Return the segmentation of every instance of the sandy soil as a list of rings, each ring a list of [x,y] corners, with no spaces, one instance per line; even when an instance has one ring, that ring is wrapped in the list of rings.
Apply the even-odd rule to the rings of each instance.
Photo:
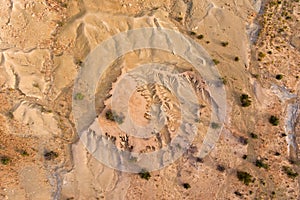
[[[0,199],[69,199],[254,199],[300,199],[300,177],[290,178],[285,169],[289,168],[291,172],[300,173],[299,161],[300,129],[299,121],[300,69],[300,36],[299,21],[300,5],[297,0],[268,1],[261,10],[261,2],[248,0],[239,1],[231,0],[173,0],[161,1],[109,0],[105,1],[85,0],[72,1],[68,0],[20,0],[16,1],[2,0],[0,4],[0,109]],[[213,58],[219,61],[217,66],[227,91],[227,117],[220,137],[214,149],[205,158],[197,159],[209,122],[211,111],[204,88],[199,94],[199,103],[202,107],[198,134],[189,150],[177,161],[161,170],[150,172],[151,176],[149,180],[142,179],[139,175],[114,170],[97,161],[86,149],[78,138],[72,113],[72,96],[74,81],[87,55],[104,40],[117,33],[140,27],[162,27],[177,30],[201,44]],[[119,130],[116,123],[105,118],[105,113],[110,107],[110,95],[122,75],[137,66],[149,62],[162,62],[166,64],[183,68],[182,72],[192,73],[190,65],[177,56],[165,52],[144,50],[132,52],[117,60],[103,76],[99,82],[96,94],[96,109],[99,115],[97,119],[104,127],[107,137],[114,138],[119,149],[129,149],[138,152],[154,151],[167,143],[173,137],[170,130],[166,128],[162,144],[155,139],[146,141],[141,139],[127,138],[126,134]],[[137,92],[130,101],[131,113],[134,120],[141,124],[147,124],[148,120],[144,116],[147,111],[148,100]],[[237,179],[237,171],[243,171],[251,174],[253,181],[247,185]],[[240,97],[242,93],[250,95],[252,104],[248,107],[241,107]],[[273,126],[268,122],[271,114],[279,118],[279,126]],[[265,168],[256,166],[258,160],[267,165]],[[190,188],[184,189],[183,183],[188,183]]]

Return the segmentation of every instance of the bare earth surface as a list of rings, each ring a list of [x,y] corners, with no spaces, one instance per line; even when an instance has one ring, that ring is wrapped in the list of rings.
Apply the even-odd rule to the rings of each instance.
[[[154,0],[80,0],[76,1],[66,0],[1,0],[0,7],[0,199],[22,200],[73,199],[87,200],[98,199],[293,199],[300,199],[300,157],[299,153],[300,141],[300,5],[299,0],[272,0],[264,2],[249,0],[168,0],[164,1]],[[198,133],[188,151],[172,164],[160,170],[150,172],[151,177],[147,180],[136,174],[121,172],[110,168],[98,161],[87,151],[77,135],[72,108],[74,81],[87,55],[103,41],[120,32],[143,27],[161,27],[176,30],[200,44],[214,60],[224,83],[227,95],[227,116],[220,137],[213,150],[203,158],[198,158],[206,132],[210,124],[211,107],[206,82],[193,70],[191,65],[178,56],[157,50],[143,50],[131,52],[115,61],[103,75],[98,83],[96,93],[96,108],[98,116],[95,121],[101,124],[106,138],[110,139],[120,149],[141,153],[154,151],[167,145],[174,137],[181,116],[178,101],[168,89],[155,85],[146,85],[138,89],[130,98],[129,107],[132,120],[141,125],[147,125],[151,116],[149,111],[152,104],[164,105],[167,116],[166,126],[157,136],[148,140],[129,136],[118,128],[118,123],[105,116],[111,107],[111,95],[124,74],[139,65],[151,62],[162,63],[179,69],[180,74],[194,88],[201,108],[199,121],[194,122],[198,129]],[[241,94],[247,94],[251,101],[250,105],[243,107],[240,99]],[[274,127],[270,122],[271,115],[279,119]],[[243,177],[239,176],[242,172],[249,173]]]

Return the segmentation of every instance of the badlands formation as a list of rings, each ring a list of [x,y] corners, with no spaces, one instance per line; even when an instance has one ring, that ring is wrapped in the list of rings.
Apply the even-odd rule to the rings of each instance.
[[[154,0],[35,0],[1,0],[0,6],[0,199],[33,200],[60,199],[64,200],[121,199],[300,199],[300,160],[299,156],[300,134],[300,77],[300,0],[168,0],[164,1]],[[175,94],[188,98],[186,102],[193,102],[185,90],[172,91],[165,85],[153,83],[139,85],[126,103],[122,101],[123,95],[115,99],[118,105],[127,104],[132,121],[141,126],[148,125],[153,118],[153,108],[163,108],[164,126],[149,139],[135,137],[120,129],[129,119],[113,109],[114,93],[121,86],[121,92],[127,90],[127,85],[119,84],[128,72],[148,63],[158,63],[167,66],[168,70],[159,70],[153,74],[158,77],[169,75],[176,71],[175,83],[192,88],[199,108],[193,124],[197,131],[194,139],[182,156],[160,169],[152,170],[146,168],[135,174],[112,168],[97,160],[93,151],[88,151],[85,145],[89,140],[81,137],[86,130],[77,130],[78,123],[74,102],[84,102],[89,96],[73,92],[78,76],[87,66],[85,61],[98,46],[112,36],[125,31],[151,27],[174,30],[202,46],[210,56],[220,75],[218,83],[226,90],[226,117],[222,124],[211,121],[211,116],[216,106],[211,95],[211,84],[188,62],[174,53],[160,50],[146,49],[132,51],[114,61],[95,84],[95,115],[89,125],[100,124],[105,139],[110,141],[117,149],[138,154],[154,152],[167,146],[176,136],[176,130],[181,129],[180,121],[183,115],[179,98]],[[206,140],[209,129],[220,129],[220,134]],[[131,157],[130,163],[139,162],[139,157]],[[93,105],[84,104],[81,111]],[[97,151],[97,144],[91,147]],[[105,59],[99,55],[98,61]],[[110,161],[113,156],[106,155]],[[209,151],[204,150],[208,145]]]

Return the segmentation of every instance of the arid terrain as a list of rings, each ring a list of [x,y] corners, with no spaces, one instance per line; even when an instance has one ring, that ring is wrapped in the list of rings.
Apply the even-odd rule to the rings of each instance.
[[[126,199],[191,199],[195,200],[222,199],[300,199],[300,92],[300,0],[165,0],[76,0],[1,0],[0,5],[0,191],[0,199],[19,200],[38,200],[57,199],[61,200]],[[123,172],[109,167],[95,158],[85,147],[76,128],[76,118],[73,111],[73,101],[83,101],[87,97],[80,93],[72,94],[78,73],[86,66],[86,59],[99,44],[116,34],[130,30],[147,27],[164,28],[179,32],[200,45],[207,51],[220,74],[220,80],[226,91],[226,119],[222,125],[210,121],[214,104],[210,100],[209,84],[197,73],[191,64],[174,53],[148,49],[133,51],[119,58],[110,65],[96,84],[95,97],[95,109],[97,113],[93,122],[100,124],[105,138],[113,142],[118,149],[139,153],[150,153],[166,146],[175,136],[180,124],[181,113],[179,101],[168,88],[157,84],[141,85],[129,99],[128,106],[133,121],[140,125],[147,125],[152,116],[151,105],[161,105],[165,113],[165,126],[150,139],[136,138],[119,129],[118,125],[127,123],[122,113],[116,113],[112,107],[113,93],[126,73],[139,66],[150,62],[163,64],[179,72],[176,81],[185,80],[195,92],[200,109],[199,116],[194,125],[199,131],[186,152],[172,164],[158,170],[135,173]],[[206,143],[212,150],[199,157],[204,147],[205,137],[209,127],[222,130],[214,143]],[[117,98],[118,105],[122,105],[122,98]],[[168,72],[157,72],[157,76],[164,75]],[[133,157],[131,162],[136,162],[138,158]],[[119,84],[125,91],[127,86]]]

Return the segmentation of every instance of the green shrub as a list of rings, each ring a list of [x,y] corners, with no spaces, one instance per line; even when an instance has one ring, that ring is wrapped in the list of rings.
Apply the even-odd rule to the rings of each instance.
[[[191,187],[189,183],[188,183],[183,183],[183,187],[186,189],[192,188]]]
[[[205,37],[201,34],[196,37],[199,39],[203,39]]]
[[[263,58],[267,55],[262,52],[259,52],[258,56],[260,57],[258,58]]]
[[[239,191],[235,191],[234,194],[241,197],[243,196]]]
[[[277,80],[281,80],[283,77],[283,75],[281,74],[277,74],[276,77]]]
[[[243,94],[240,96],[240,100],[242,107],[247,107],[251,105],[251,101],[249,96],[247,94]]]
[[[256,139],[258,138],[258,135],[252,132],[250,134],[251,138]]]
[[[44,156],[45,160],[53,160],[58,157],[58,153],[57,153],[53,151],[48,151],[44,153]]]
[[[224,47],[228,46],[229,43],[227,42],[221,42],[221,45]]]
[[[121,114],[119,115],[115,112],[110,109],[108,109],[105,114],[106,119],[111,121],[118,122],[116,123],[120,124],[124,122],[124,116]]]
[[[260,160],[256,160],[255,165],[256,166],[260,168],[268,169],[269,168],[268,164],[262,162],[264,161]]]
[[[239,57],[236,56],[234,59],[234,61],[237,61],[235,62],[239,61]]]
[[[0,160],[3,165],[8,165],[10,162],[11,161],[9,157],[7,156],[2,156],[1,155]]]
[[[23,156],[29,156],[28,152],[25,150],[20,150],[16,151],[18,152]]]
[[[220,78],[220,79],[225,86],[228,82],[227,79],[227,78],[228,77],[224,77]]]
[[[213,61],[215,65],[219,64],[220,62],[216,59],[211,60]]]
[[[84,99],[84,95],[81,93],[77,93],[74,98],[76,99],[74,100],[83,100]]]
[[[298,173],[293,171],[290,167],[286,166],[283,166],[283,171],[287,174],[289,178],[293,178],[293,179],[297,177],[298,175]]]
[[[248,173],[243,171],[237,171],[237,176],[238,180],[242,182],[246,185],[249,185],[249,183],[253,182],[252,177],[253,176]]]
[[[275,155],[276,156],[280,156],[281,154],[279,152],[275,152],[274,156]]]
[[[270,123],[274,126],[280,125],[279,124],[279,119],[275,116],[272,115],[269,119],[269,123]]]
[[[247,145],[248,143],[248,139],[242,136],[239,137],[239,142],[244,145]]]
[[[218,123],[214,122],[211,123],[211,128],[216,129],[220,128],[220,125]]]
[[[224,172],[225,171],[225,167],[222,165],[217,165],[217,170],[221,172]]]
[[[151,174],[147,171],[143,169],[142,169],[140,173],[139,172],[139,176],[143,179],[149,180],[151,176]]]
[[[183,20],[183,17],[176,17],[175,20],[179,22]]]

